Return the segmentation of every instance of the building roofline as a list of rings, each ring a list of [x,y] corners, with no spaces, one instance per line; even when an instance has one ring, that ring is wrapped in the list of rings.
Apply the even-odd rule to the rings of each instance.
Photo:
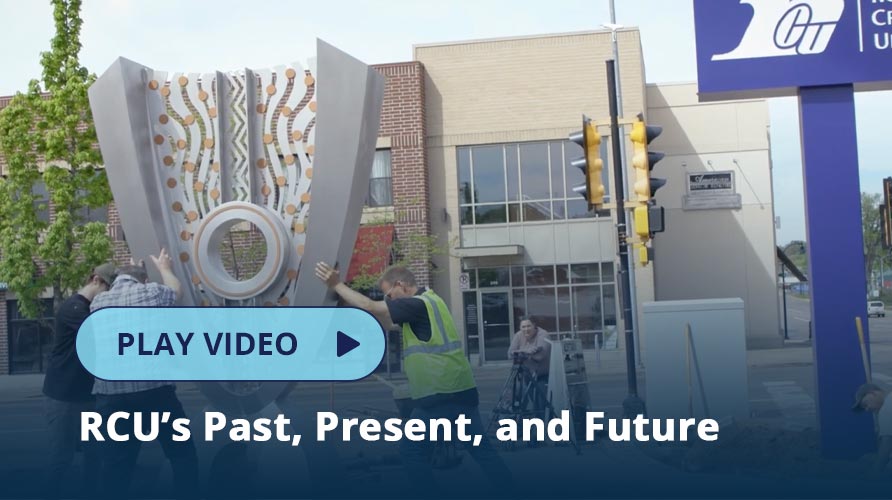
[[[416,49],[423,48],[442,47],[446,46],[509,41],[560,37],[585,35],[608,34],[612,32],[609,28],[567,32],[548,33],[542,34],[501,37],[449,41],[419,44],[412,44],[413,54]],[[640,31],[637,26],[630,26],[617,29],[618,32],[623,32]]]

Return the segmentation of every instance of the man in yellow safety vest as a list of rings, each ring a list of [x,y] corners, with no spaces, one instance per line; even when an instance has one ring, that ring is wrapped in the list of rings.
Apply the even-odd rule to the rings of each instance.
[[[414,408],[410,417],[427,421],[438,418],[455,419],[462,414],[472,422],[467,428],[468,434],[484,436],[479,445],[470,447],[469,451],[494,485],[506,494],[511,485],[510,472],[486,436],[479,412],[479,395],[470,365],[464,353],[461,340],[447,305],[436,293],[418,286],[414,274],[405,267],[395,266],[386,270],[379,280],[379,286],[384,293],[385,301],[375,301],[350,288],[341,282],[338,272],[325,263],[319,262],[315,269],[316,276],[335,292],[349,305],[363,309],[373,314],[387,330],[396,325],[401,326],[404,367]],[[432,471],[425,453],[425,447],[432,443],[402,440],[401,447],[410,480],[418,492],[437,491]]]

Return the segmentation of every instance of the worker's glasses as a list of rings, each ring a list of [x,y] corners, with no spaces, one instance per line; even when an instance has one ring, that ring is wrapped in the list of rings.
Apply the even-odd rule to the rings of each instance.
[[[391,295],[393,291],[398,287],[396,286],[401,286],[400,281],[396,281],[384,295],[384,299],[386,300],[390,300],[392,299]]]

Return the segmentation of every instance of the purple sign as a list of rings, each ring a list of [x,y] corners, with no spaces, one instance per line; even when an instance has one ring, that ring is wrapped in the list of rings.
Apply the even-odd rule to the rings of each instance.
[[[892,0],[694,0],[700,100],[796,95],[797,87],[855,84],[855,90],[879,90],[892,89]]]

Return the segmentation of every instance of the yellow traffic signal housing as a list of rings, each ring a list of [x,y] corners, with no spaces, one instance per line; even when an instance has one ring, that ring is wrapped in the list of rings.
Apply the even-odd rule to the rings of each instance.
[[[583,129],[570,135],[569,139],[582,147],[584,152],[584,156],[571,161],[571,165],[581,169],[585,175],[585,184],[575,187],[573,191],[582,195],[589,203],[589,208],[600,208],[603,204],[606,191],[603,181],[602,175],[604,164],[601,154],[601,137],[597,132],[596,123],[583,115]]]
[[[650,239],[650,235],[649,210],[648,212],[649,207],[645,206],[639,206],[634,208],[634,230],[642,242],[645,242]]]
[[[635,172],[634,191],[637,197],[637,201],[644,204],[651,200],[657,190],[666,184],[666,179],[651,178],[650,174],[655,164],[665,156],[663,153],[649,152],[648,147],[649,143],[663,132],[661,127],[647,125],[643,120],[643,116],[639,115],[637,121],[633,123],[630,138],[633,144],[633,154],[631,162]]]

